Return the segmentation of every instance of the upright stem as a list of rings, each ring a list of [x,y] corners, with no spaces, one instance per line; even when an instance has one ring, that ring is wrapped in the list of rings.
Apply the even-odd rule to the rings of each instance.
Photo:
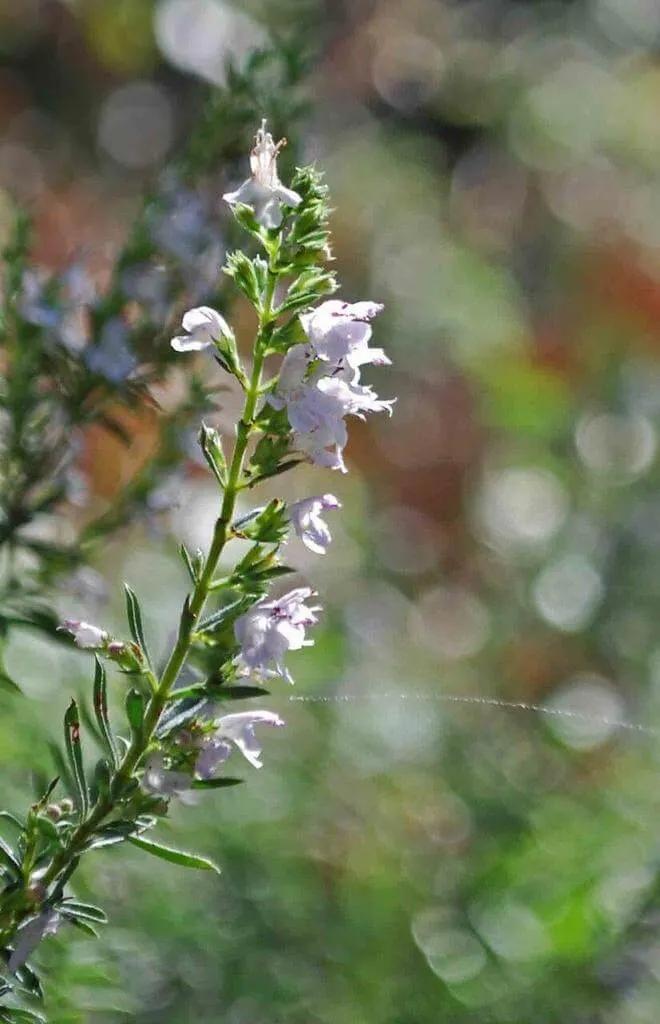
[[[162,713],[171,694],[172,689],[190,651],[192,638],[209,595],[220,557],[227,541],[241,482],[244,460],[253,425],[253,421],[259,399],[267,335],[273,318],[273,300],[277,279],[276,275],[269,272],[268,282],[261,307],[251,375],[248,383],[242,417],[238,424],[236,440],[230,465],[219,518],[216,522],[211,545],[202,570],[192,592],[187,611],[181,617],[177,639],[146,709],[143,728],[139,735],[135,734],[112,780],[108,796],[98,802],[87,819],[76,828],[65,847],[53,860],[40,881],[46,888],[55,882],[72,861],[83,852],[85,844],[103,820],[114,808],[138,764],[152,741]]]

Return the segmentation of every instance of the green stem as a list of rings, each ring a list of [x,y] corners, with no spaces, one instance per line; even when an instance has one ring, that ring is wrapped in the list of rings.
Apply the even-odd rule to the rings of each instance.
[[[247,389],[243,413],[238,425],[237,434],[219,518],[216,522],[211,545],[202,571],[192,593],[187,611],[181,617],[177,639],[146,709],[144,727],[139,735],[135,735],[113,779],[108,797],[98,802],[88,818],[75,829],[66,846],[53,860],[41,880],[44,887],[49,887],[84,849],[86,843],[106,816],[113,810],[125,787],[153,739],[162,713],[170,696],[174,684],[189,654],[193,635],[211,590],[219,559],[230,536],[230,527],[241,486],[244,460],[253,425],[253,421],[260,395],[261,380],[267,340],[273,318],[273,299],[278,276],[270,273],[260,312],[253,366]]]

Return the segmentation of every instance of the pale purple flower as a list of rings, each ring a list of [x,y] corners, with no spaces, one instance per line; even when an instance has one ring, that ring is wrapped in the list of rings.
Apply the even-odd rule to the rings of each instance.
[[[187,793],[191,788],[191,777],[185,773],[171,770],[165,768],[165,760],[162,754],[157,753],[152,755],[146,763],[144,773],[141,779],[142,788],[150,795],[167,798]]]
[[[319,606],[309,607],[304,603],[315,594],[310,587],[300,587],[295,589],[278,599],[270,601],[262,599],[236,620],[234,627],[235,635],[241,646],[241,660],[250,671],[263,678],[279,675],[288,681],[294,682],[284,664],[283,657],[288,650],[297,650],[305,646],[312,646],[313,642],[305,638],[305,628],[317,622],[316,612],[320,610]]]
[[[49,907],[44,909],[35,917],[22,926],[17,932],[15,945],[7,965],[9,971],[13,973],[23,966],[45,936],[56,933],[61,923],[61,916],[53,909]]]
[[[391,415],[394,400],[381,400],[369,386],[360,385],[360,367],[368,363],[387,365],[391,362],[381,349],[370,349],[371,328],[368,321],[381,311],[382,305],[374,302],[345,303],[338,300],[329,300],[314,310],[299,317],[308,339],[307,343],[294,345],[285,355],[276,386],[268,400],[274,408],[287,410],[294,448],[307,456],[312,463],[346,472],[342,451],[347,442],[346,416],[354,415],[364,419],[365,413],[386,411]]]
[[[122,274],[120,280],[121,290],[126,297],[138,303],[152,322],[158,323],[167,319],[172,303],[170,295],[172,287],[168,272],[165,267],[152,262],[141,262],[126,269]]]
[[[97,296],[97,290],[93,279],[81,262],[77,261],[69,265],[62,273],[60,277],[60,283],[65,303],[72,306],[90,306],[95,303]]]
[[[193,266],[197,261],[201,252],[208,243],[213,234],[209,204],[195,191],[183,187],[173,175],[169,174],[161,179],[161,190],[157,199],[148,210],[151,226],[151,232],[158,246],[175,256],[181,263]]]
[[[338,300],[328,300],[309,313],[301,314],[299,318],[309,342],[309,348],[314,357],[329,363],[338,368],[348,366],[354,369],[366,364],[390,365],[391,361],[381,349],[373,349],[368,346],[372,331],[369,321],[384,309],[382,304],[367,301],[351,304]]]
[[[321,518],[321,513],[328,510],[341,508],[341,504],[333,494],[326,494],[322,496],[315,496],[304,499],[289,505],[288,514],[295,532],[306,546],[312,551],[319,554],[325,554],[331,541],[331,534],[326,522]]]
[[[83,358],[90,371],[101,375],[114,384],[118,385],[124,382],[137,367],[138,361],[130,346],[130,329],[124,320],[119,316],[115,316],[106,321],[103,327],[99,341],[89,345],[83,352]]]
[[[344,473],[348,472],[343,457],[343,449],[345,442],[337,443],[334,439],[332,431],[318,429],[308,433],[293,433],[292,438],[294,448],[305,456],[314,465]],[[343,428],[346,434],[346,429],[343,421],[339,421],[338,426]]]
[[[171,340],[171,347],[177,352],[198,351],[207,347],[220,340],[221,337],[233,338],[233,332],[223,317],[215,310],[206,306],[201,306],[184,313],[182,322],[183,328],[189,334],[182,336],[178,336]]]
[[[87,343],[89,332],[87,312],[96,299],[96,289],[93,281],[80,262],[74,262],[56,279],[41,268],[32,268],[25,271],[22,278],[22,292],[19,304],[19,310],[24,319],[37,326],[50,330],[59,341],[72,352],[80,352]],[[50,292],[50,299],[45,297]]]
[[[24,271],[21,280],[21,294],[18,305],[21,316],[28,322],[36,326],[50,328],[57,327],[61,320],[61,312],[51,301],[46,299],[44,294],[50,281],[49,274],[42,268],[29,268]]]
[[[332,402],[333,412],[328,415],[336,417],[348,415],[354,415],[364,419],[364,413],[385,411],[392,416],[392,409],[395,399],[385,400],[379,399],[371,387],[359,385],[359,371],[355,370],[350,380],[345,379],[343,375],[346,371],[340,371],[329,377],[323,377],[317,382],[316,387],[325,397],[328,410]]]
[[[103,647],[108,638],[107,632],[92,624],[72,618],[64,619],[62,624],[59,628],[70,633],[73,636],[74,642],[78,647],[86,649],[93,649]]]
[[[306,346],[302,344],[297,344],[290,348],[285,355],[281,365],[276,388],[274,392],[270,397],[270,402],[276,409],[280,409],[294,401],[296,397],[301,394],[307,380],[310,364]]]
[[[302,200],[299,194],[281,184],[277,171],[277,156],[286,140],[281,140],[275,145],[271,134],[266,131],[266,120],[264,119],[255,138],[255,145],[250,154],[251,177],[240,186],[236,191],[224,194],[223,199],[230,205],[241,203],[252,207],[257,221],[265,228],[278,228],[282,220],[281,203],[290,207],[297,207]]]
[[[210,778],[217,767],[229,757],[233,744],[255,768],[262,768],[262,763],[260,759],[261,749],[254,732],[254,724],[263,724],[280,727],[286,723],[276,714],[265,710],[255,710],[225,715],[215,721],[216,731],[207,738],[196,762],[195,772],[198,777],[204,779]]]
[[[341,452],[347,443],[348,435],[344,417],[352,414],[363,419],[366,412],[387,411],[391,416],[393,400],[380,400],[371,388],[356,384],[360,371],[336,370],[333,376],[319,376],[315,371],[309,381],[295,384],[294,373],[298,371],[300,358],[297,353],[295,359],[286,368],[285,389],[281,388],[279,382],[270,400],[276,409],[286,407],[293,434],[294,447],[305,454],[315,464],[346,472]],[[345,379],[345,374],[350,372],[351,380]]]

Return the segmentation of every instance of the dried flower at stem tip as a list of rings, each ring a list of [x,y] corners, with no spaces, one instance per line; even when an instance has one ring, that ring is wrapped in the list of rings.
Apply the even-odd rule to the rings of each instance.
[[[299,194],[281,184],[277,171],[277,155],[286,142],[284,138],[275,145],[272,135],[266,131],[266,119],[263,118],[261,126],[255,137],[255,145],[250,154],[250,162],[251,176],[236,191],[223,194],[223,198],[230,206],[240,203],[253,207],[257,222],[263,227],[270,229],[279,227],[282,221],[282,214],[280,204],[295,208],[302,200]]]

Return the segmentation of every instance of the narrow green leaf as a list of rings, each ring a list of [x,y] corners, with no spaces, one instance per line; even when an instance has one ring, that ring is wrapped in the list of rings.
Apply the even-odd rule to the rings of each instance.
[[[117,750],[108,717],[107,702],[107,680],[105,668],[99,658],[95,655],[95,673],[93,691],[93,703],[95,716],[103,742],[110,756],[112,764],[116,766],[119,762]]]
[[[25,827],[25,823],[20,820],[17,816],[6,810],[2,810],[0,813],[0,819],[4,819],[8,821],[13,825],[18,828],[20,832],[24,831]]]
[[[181,628],[187,630],[193,627],[194,617],[191,612],[190,607],[190,595],[186,595],[181,614],[180,622]]]
[[[46,1024],[46,1018],[42,1015],[33,1011],[11,1007],[0,1007],[0,1021],[7,1022],[7,1024]]]
[[[99,938],[99,931],[85,920],[71,916],[64,909],[62,912],[62,916],[68,920],[74,927],[95,938]]]
[[[40,979],[36,972],[25,963],[20,968],[16,970],[15,974],[21,985],[38,999],[43,1001],[43,990]]]
[[[199,712],[203,709],[207,702],[207,698],[203,697],[201,700],[181,701],[181,705],[176,705],[170,706],[162,717],[155,735],[159,738],[162,738],[196,717]]]
[[[4,863],[11,871],[14,874],[20,875],[21,868],[19,860],[10,846],[4,839],[0,838],[0,861]]]
[[[79,820],[86,818],[89,806],[89,795],[85,778],[80,735],[80,721],[77,703],[72,700],[65,714],[64,723],[65,747],[72,773],[76,792],[78,799]]]
[[[60,776],[55,776],[50,782],[41,798],[40,803],[45,805],[47,803],[58,784],[60,780]]]
[[[179,552],[190,576],[191,580],[195,585],[198,581],[193,560],[184,543],[182,543],[179,548]]]
[[[136,734],[142,736],[145,708],[145,699],[141,692],[135,688],[131,688],[126,695],[125,705],[127,717],[132,730]]]
[[[93,790],[96,801],[101,801],[109,795],[112,777],[112,770],[110,764],[107,759],[101,757],[95,766],[93,780]]]
[[[196,698],[209,695],[206,681],[186,686],[172,692],[167,699],[169,704],[192,697]]]
[[[81,918],[103,924],[107,923],[108,918],[104,911],[100,908],[94,905],[70,899],[66,899],[60,909],[69,915]]]
[[[201,633],[217,630],[231,618],[234,617],[233,613],[238,612],[243,606],[247,606],[252,602],[250,598],[246,598],[244,594],[239,598],[227,604],[198,624],[196,632]]]
[[[125,583],[124,585],[126,600],[127,617],[130,631],[134,641],[138,644],[143,652],[148,663],[150,663],[150,660],[144,636],[143,629],[141,611],[137,597],[131,587]]]
[[[232,700],[247,699],[269,695],[270,691],[262,687],[251,685],[235,685],[233,686],[225,686],[213,690],[213,697],[217,700]]]
[[[264,581],[277,578],[279,577],[297,572],[298,570],[290,566],[284,565],[275,565],[255,572],[251,575],[255,580]]]
[[[9,675],[3,668],[0,672],[0,688],[9,692],[22,694],[22,691],[20,687]]]
[[[125,836],[115,835],[97,835],[86,842],[85,847],[86,851],[118,844],[124,842],[126,838]]]
[[[231,787],[241,784],[244,780],[239,778],[231,777],[218,778],[205,780],[193,780],[190,788],[203,790],[216,789]]]
[[[118,819],[101,826],[98,830],[98,834],[112,836],[119,836],[122,838],[126,838],[134,832],[140,831],[138,824],[131,819]]]
[[[130,836],[128,841],[146,852],[165,860],[187,867],[203,870],[211,870],[220,874],[220,868],[211,860],[202,856],[164,846],[158,843],[140,837]]]

